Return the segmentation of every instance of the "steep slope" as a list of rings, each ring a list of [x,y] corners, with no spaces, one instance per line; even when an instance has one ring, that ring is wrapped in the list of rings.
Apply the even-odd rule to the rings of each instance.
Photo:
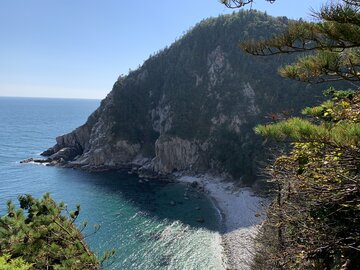
[[[85,124],[68,134],[58,137],[56,145],[43,153],[53,163],[88,169],[118,168],[136,166],[143,172],[152,172],[156,175],[168,174],[177,171],[203,172],[208,171],[227,173],[235,178],[247,181],[253,180],[256,175],[257,161],[263,159],[261,141],[252,131],[255,124],[266,121],[266,116],[274,112],[295,111],[317,100],[310,94],[315,88],[281,78],[276,72],[279,66],[290,61],[289,56],[278,56],[269,58],[253,57],[245,54],[238,47],[239,42],[246,39],[268,37],[284,29],[288,21],[285,17],[274,18],[262,13],[252,11],[236,13],[202,21],[185,35],[169,47],[150,57],[139,69],[119,78],[115,83],[112,90],[102,102],[100,107],[91,115]]]

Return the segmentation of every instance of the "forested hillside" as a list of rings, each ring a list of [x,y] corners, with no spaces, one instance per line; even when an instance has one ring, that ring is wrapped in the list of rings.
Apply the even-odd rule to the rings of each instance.
[[[254,134],[253,128],[256,124],[265,122],[280,115],[285,116],[298,113],[305,104],[310,104],[323,97],[318,90],[322,88],[282,79],[277,73],[278,67],[293,60],[292,56],[281,55],[271,58],[255,58],[239,50],[240,42],[254,38],[269,38],[283,31],[289,22],[286,17],[275,18],[257,11],[247,11],[208,19],[201,22],[168,48],[163,49],[145,61],[141,67],[125,76],[120,76],[112,90],[96,112],[91,115],[86,124],[69,134],[57,138],[57,145],[45,152],[52,163],[88,169],[118,168],[137,165],[142,173],[168,174],[177,171],[226,173],[236,179],[241,179],[247,184],[255,180],[258,173],[258,161],[264,160],[263,150],[260,137]]]

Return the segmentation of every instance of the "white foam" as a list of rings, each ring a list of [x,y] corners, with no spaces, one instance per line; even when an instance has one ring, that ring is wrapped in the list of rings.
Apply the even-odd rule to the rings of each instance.
[[[214,201],[216,206],[219,207],[223,217],[224,232],[222,234],[222,244],[224,248],[225,261],[230,269],[241,269],[243,270],[250,269],[250,265],[253,258],[254,250],[254,238],[264,217],[263,211],[264,199],[254,195],[250,188],[236,188],[232,182],[226,182],[220,178],[207,175],[195,177],[191,176],[181,176],[178,180],[182,182],[189,183],[196,181],[205,188],[205,190]]]

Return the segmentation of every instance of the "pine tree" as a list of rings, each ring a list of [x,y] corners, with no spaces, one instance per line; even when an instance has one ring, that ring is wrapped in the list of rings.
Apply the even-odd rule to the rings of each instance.
[[[277,198],[269,208],[267,221],[260,239],[260,246],[267,251],[257,255],[257,263],[264,269],[356,269],[360,262],[360,195],[360,181],[359,177],[360,167],[360,93],[347,91],[335,91],[331,89],[332,95],[332,100],[325,102],[317,107],[307,108],[303,111],[310,119],[292,118],[272,124],[255,127],[258,134],[278,140],[291,140],[293,148],[289,154],[278,157],[273,165],[268,168],[271,179],[278,188]]]
[[[358,91],[358,82],[360,78],[360,1],[352,1],[342,0],[324,5],[320,11],[313,14],[317,22],[307,22],[303,21],[291,22],[287,31],[281,35],[265,40],[250,40],[241,45],[244,50],[254,55],[263,56],[285,53],[302,53],[296,62],[281,68],[279,72],[282,76],[310,83],[317,83],[337,81],[346,81],[352,89],[339,91],[331,88],[324,92],[332,98],[318,106],[304,109],[303,113],[307,118],[293,118],[266,125],[257,126],[254,132],[279,141],[291,142],[293,147],[289,154],[279,156],[268,170],[271,180],[277,188],[277,197],[269,208],[268,217],[258,241],[260,253],[256,256],[254,269],[359,269],[360,260],[360,95]],[[253,1],[222,1],[231,4],[238,3],[237,7]]]
[[[22,260],[33,265],[31,269],[100,269],[101,262],[113,254],[113,252],[106,253],[102,259],[98,259],[95,255],[88,247],[81,232],[88,225],[84,222],[79,229],[74,225],[80,213],[80,206],[78,205],[75,211],[69,212],[65,204],[62,202],[58,204],[51,198],[49,194],[45,194],[41,199],[36,199],[29,195],[24,195],[19,197],[20,208],[18,210],[10,200],[7,204],[7,213],[0,218],[0,256],[6,259],[9,255],[13,261]]]
[[[304,57],[300,57],[297,62],[280,69],[280,74],[286,77],[306,82],[317,83],[344,80],[351,82],[358,82],[360,78],[359,68],[360,56],[359,45],[360,47],[360,26],[359,1],[341,1],[341,3],[326,5],[318,12],[313,14],[315,19],[319,22],[306,22],[301,20],[291,22],[287,31],[281,35],[268,40],[251,40],[242,44],[242,48],[251,54],[263,56],[284,53],[315,52]]]

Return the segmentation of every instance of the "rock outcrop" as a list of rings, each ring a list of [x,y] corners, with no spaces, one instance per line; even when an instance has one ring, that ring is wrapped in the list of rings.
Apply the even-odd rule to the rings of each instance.
[[[256,175],[257,161],[264,156],[260,138],[256,137],[252,130],[255,125],[265,121],[268,114],[284,111],[296,110],[311,102],[312,98],[305,98],[312,89],[305,85],[285,80],[279,77],[276,72],[279,66],[292,60],[287,56],[277,56],[271,59],[246,55],[238,47],[239,41],[250,38],[267,37],[280,31],[286,27],[287,18],[274,18],[258,12],[251,11],[228,15],[206,20],[200,23],[174,44],[151,57],[138,69],[118,78],[110,94],[103,100],[99,108],[90,116],[85,124],[68,134],[58,137],[54,146],[43,153],[53,163],[60,162],[62,165],[87,169],[99,169],[137,167],[139,171],[165,175],[177,171],[199,172],[212,170],[218,172],[225,172],[236,178],[252,180]]]
[[[175,136],[160,136],[155,143],[155,157],[152,162],[153,166],[153,170],[159,172],[163,174],[168,174],[177,171],[183,171],[187,170],[191,171],[193,166],[197,166],[200,161],[201,150],[196,142],[185,140]]]

